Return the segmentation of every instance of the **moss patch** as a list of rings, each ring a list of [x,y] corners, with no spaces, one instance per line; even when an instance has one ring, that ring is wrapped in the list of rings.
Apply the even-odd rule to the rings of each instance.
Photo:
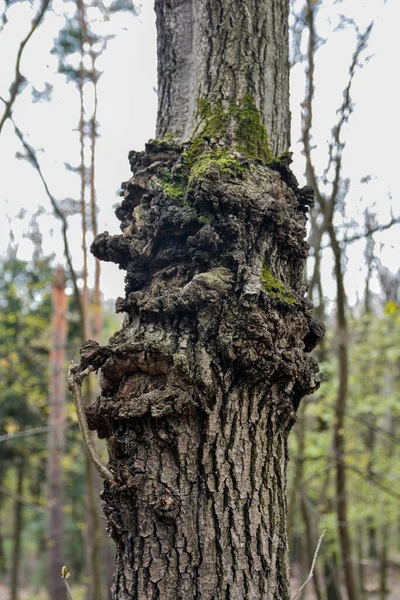
[[[203,179],[208,174],[213,171],[219,174],[228,173],[229,175],[236,176],[240,175],[246,169],[227,149],[216,149],[202,152],[193,163],[190,171],[190,175],[188,181],[189,185]]]
[[[225,139],[230,128],[232,130],[232,134],[237,150],[245,154],[248,158],[259,159],[266,163],[272,161],[274,157],[269,147],[268,135],[254,101],[250,95],[245,95],[244,98],[230,104],[228,109],[224,108],[221,104],[213,105],[205,99],[198,99],[198,112],[201,122],[195,135],[195,139],[213,138],[218,139]]]
[[[178,201],[183,200],[187,189],[187,176],[184,175],[178,176],[171,172],[170,170],[166,169],[163,174],[160,178],[160,182],[163,190],[164,195],[168,198],[173,201]]]
[[[166,169],[160,178],[160,182],[164,193],[171,201],[184,201],[187,191],[193,188],[197,182],[204,180],[207,176],[213,173],[220,175],[227,174],[233,177],[240,177],[244,172],[249,170],[250,166],[232,154],[228,148],[224,148],[218,147],[213,149],[206,147],[205,143],[197,144],[197,140],[189,142],[188,146],[184,151],[182,157],[182,163],[170,171]]]
[[[251,97],[245,96],[241,104],[237,109],[237,123],[236,134],[238,150],[244,153],[248,157],[261,160],[266,163],[270,162],[274,158],[269,146],[268,135],[259,113]]]
[[[247,159],[258,159],[267,164],[272,162],[274,158],[268,144],[268,136],[258,111],[252,98],[247,95],[242,99],[231,103],[227,109],[220,104],[213,105],[205,99],[198,99],[198,114],[200,122],[182,155],[182,163],[170,172],[166,171],[160,179],[164,194],[173,201],[183,201],[188,190],[211,173],[215,173],[219,175],[227,174],[233,177],[240,177],[252,167],[251,163]],[[173,136],[168,136],[163,140],[151,142],[161,144],[167,142],[174,143]],[[245,156],[235,155],[235,151]]]
[[[171,133],[167,133],[163,138],[155,139],[152,138],[147,142],[146,147],[149,146],[154,151],[158,151],[162,152],[166,149],[169,150],[172,148],[179,150],[181,146],[177,140],[177,136]]]
[[[260,275],[261,280],[263,285],[263,289],[272,297],[282,302],[288,304],[293,304],[296,300],[291,291],[287,289],[281,281],[273,276],[271,271],[264,264],[263,266]]]

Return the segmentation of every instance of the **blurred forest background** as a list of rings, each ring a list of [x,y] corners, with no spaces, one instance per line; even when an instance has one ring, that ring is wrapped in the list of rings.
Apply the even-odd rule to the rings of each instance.
[[[104,532],[99,495],[102,485],[85,456],[73,406],[65,385],[68,362],[78,356],[80,343],[89,338],[104,342],[120,327],[113,305],[122,274],[100,274],[100,265],[91,258],[88,248],[99,227],[99,213],[108,211],[98,193],[100,172],[98,149],[103,129],[99,107],[113,116],[114,109],[102,84],[102,66],[115,40],[141,24],[141,14],[150,9],[127,0],[0,0],[0,45],[11,29],[14,42],[8,53],[6,43],[1,46],[0,125],[1,169],[6,155],[15,160],[15,188],[19,188],[28,168],[38,180],[34,199],[24,190],[26,208],[16,216],[9,205],[8,191],[2,190],[6,219],[0,268],[0,600],[64,598],[59,564],[67,564],[75,600],[107,600],[112,579],[114,547]],[[353,121],[357,125],[358,104],[353,101],[362,68],[365,76],[375,59],[373,47],[375,24],[366,20],[362,2],[324,0],[297,0],[292,3],[291,25],[292,93],[294,169],[296,176],[316,190],[316,202],[309,220],[310,257],[305,275],[316,314],[327,326],[326,338],[316,351],[323,382],[318,393],[302,401],[290,443],[288,522],[294,590],[307,578],[321,531],[326,530],[312,581],[304,589],[300,598],[323,600],[400,599],[400,387],[400,273],[392,260],[400,230],[400,202],[367,163],[361,177],[351,133]],[[52,104],[61,102],[66,117],[54,129],[63,175],[54,180],[46,139]],[[44,32],[52,42],[45,48],[53,74],[37,88],[34,71],[30,75],[32,46]],[[394,125],[385,135],[396,138],[396,119],[382,89],[380,95],[380,113],[359,116],[366,131],[380,121]],[[139,68],[140,54],[115,67],[123,78],[134,80],[133,63]],[[339,48],[334,66],[327,62],[327,47]],[[392,2],[372,1],[377,17]],[[119,183],[111,166],[106,175],[113,190]],[[84,389],[87,403],[96,395],[96,388]],[[109,208],[118,201],[115,195],[106,199]],[[371,143],[370,154],[383,153]],[[119,166],[127,178],[127,161]],[[374,82],[370,80],[368,94],[373,94]],[[329,87],[329,101],[322,94]],[[156,89],[149,89],[156,101]]]

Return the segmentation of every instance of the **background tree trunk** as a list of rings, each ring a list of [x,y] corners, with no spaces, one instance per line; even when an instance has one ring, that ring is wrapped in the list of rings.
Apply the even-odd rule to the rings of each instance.
[[[85,1],[78,0],[77,5],[81,29],[80,50],[81,57],[80,64],[79,90],[80,96],[80,120],[79,124],[80,144],[81,220],[83,267],[82,279],[83,285],[81,300],[82,304],[84,339],[91,337],[93,330],[92,325],[98,326],[99,322],[96,313],[93,323],[90,318],[90,309],[88,279],[88,260],[87,233],[89,220],[87,210],[86,190],[88,175],[90,187],[89,199],[92,227],[96,230],[95,196],[94,191],[95,143],[96,138],[95,129],[97,106],[97,96],[95,86],[94,91],[95,102],[92,117],[90,121],[90,135],[88,135],[88,124],[86,120],[84,97],[84,87],[88,80],[95,79],[94,62],[91,40],[88,34]],[[86,489],[85,508],[86,515],[85,540],[85,546],[87,573],[86,600],[101,600],[105,598],[101,565],[101,543],[102,533],[100,523],[96,486],[98,475],[89,457],[85,455],[85,485]],[[90,381],[86,380],[84,384],[84,395],[86,404],[90,404],[93,398],[93,388]],[[90,136],[91,152],[90,165],[87,169],[85,162],[85,141]],[[99,272],[96,267],[95,281],[96,285],[96,304],[99,299],[98,295],[99,289],[98,284]],[[91,66],[91,73],[86,68],[84,58],[90,58]],[[86,53],[85,45],[91,49]],[[97,305],[94,310],[100,310]]]
[[[14,514],[13,533],[12,537],[13,541],[13,547],[11,565],[10,600],[18,600],[19,596],[20,567],[21,555],[21,542],[23,522],[22,515],[22,504],[19,499],[23,496],[23,489],[24,469],[22,460],[19,459],[16,470],[17,479],[16,490],[16,499],[14,505]]]
[[[388,551],[390,539],[389,528],[385,522],[381,529],[381,544],[379,566],[379,600],[387,600],[389,591],[388,588]]]
[[[66,600],[66,590],[61,578],[61,569],[66,560],[64,556],[64,516],[63,512],[64,488],[63,473],[61,463],[65,448],[65,431],[63,426],[65,422],[65,367],[67,324],[67,298],[65,292],[65,277],[63,268],[59,267],[55,270],[53,278],[52,301],[53,310],[52,317],[52,345],[50,355],[49,415],[48,421],[51,428],[48,434],[47,445],[48,450],[47,473],[48,523],[48,585],[50,597],[59,600]]]
[[[357,596],[351,550],[351,541],[349,527],[348,504],[346,479],[345,448],[345,442],[344,425],[348,393],[348,330],[346,314],[346,301],[344,285],[344,278],[342,268],[342,255],[340,246],[337,239],[333,224],[331,223],[328,229],[334,258],[337,293],[337,326],[338,346],[337,350],[339,370],[339,382],[335,410],[334,437],[334,446],[336,473],[336,501],[337,519],[341,552],[346,588],[349,600],[357,600]]]
[[[364,537],[364,528],[362,524],[359,524],[357,528],[357,536],[356,543],[357,547],[358,569],[358,582],[359,596],[360,600],[365,600],[367,594],[366,589],[365,581],[366,577],[365,560]]]

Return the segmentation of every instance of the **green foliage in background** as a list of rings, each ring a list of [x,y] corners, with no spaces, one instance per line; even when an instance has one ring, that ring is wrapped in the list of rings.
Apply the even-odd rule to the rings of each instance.
[[[391,301],[377,314],[366,314],[352,317],[349,324],[349,400],[345,423],[346,454],[345,459],[348,476],[347,492],[351,525],[351,536],[354,541],[354,554],[357,547],[356,541],[361,537],[363,558],[354,556],[354,560],[376,558],[371,556],[370,539],[374,532],[376,538],[378,556],[384,543],[396,548],[396,531],[398,527],[400,492],[400,311],[396,303]],[[335,506],[335,476],[332,438],[338,380],[335,350],[336,340],[334,326],[329,325],[324,344],[324,358],[320,364],[322,384],[317,394],[305,400],[298,417],[305,419],[303,452],[302,453],[298,422],[290,439],[289,502],[294,501],[296,508],[292,525],[291,536],[305,536],[304,522],[298,507],[303,496],[315,535],[326,527],[327,533],[320,556],[339,555]],[[296,471],[301,463],[303,467],[302,482],[295,488]],[[391,539],[382,537],[383,526],[388,526],[393,533]]]

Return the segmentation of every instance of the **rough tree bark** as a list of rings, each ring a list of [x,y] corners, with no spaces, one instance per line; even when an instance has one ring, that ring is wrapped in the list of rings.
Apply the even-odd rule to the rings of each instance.
[[[288,150],[289,131],[287,23],[289,2],[222,1],[219,2],[156,2],[159,39],[159,95],[158,133],[168,139],[148,142],[145,151],[129,153],[133,177],[124,186],[124,198],[116,213],[121,222],[122,235],[101,234],[93,241],[92,252],[100,259],[113,261],[126,271],[126,298],[117,300],[117,310],[127,314],[122,328],[103,348],[93,341],[82,346],[80,369],[90,366],[100,371],[101,396],[86,410],[90,427],[109,442],[110,465],[115,481],[104,484],[103,501],[108,530],[116,542],[117,552],[113,591],[114,599],[215,600],[243,598],[281,600],[290,599],[286,521],[286,491],[287,439],[301,398],[318,387],[316,362],[306,354],[315,346],[323,332],[312,319],[301,275],[309,245],[304,241],[307,210],[313,195],[309,188],[300,189],[288,167],[289,157],[273,158],[274,153]]]
[[[250,95],[258,109],[270,138],[271,151],[277,156],[288,150],[290,141],[288,32],[288,0],[193,0],[176,0],[167,2],[156,0],[155,7],[157,18],[158,48],[158,97],[159,101],[156,134],[160,138],[170,133],[183,141],[190,139],[198,122],[198,99],[205,98],[214,103],[221,102],[226,105]]]
[[[66,352],[67,322],[67,297],[65,291],[65,276],[63,268],[59,267],[54,271],[52,294],[53,311],[52,316],[52,343],[50,355],[49,408],[49,416],[48,421],[51,428],[48,434],[47,445],[48,450],[47,471],[48,527],[48,586],[50,597],[60,600],[66,600],[67,596],[65,587],[61,578],[61,570],[65,561],[64,552],[64,516],[63,511],[64,489],[63,472],[61,464],[65,448],[65,431],[63,427],[65,423],[65,381],[64,372]]]

